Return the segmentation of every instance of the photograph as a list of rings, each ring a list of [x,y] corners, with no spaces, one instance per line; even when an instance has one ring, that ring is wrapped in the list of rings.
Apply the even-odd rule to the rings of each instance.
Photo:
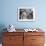
[[[34,8],[32,8],[28,7],[30,8],[25,7],[27,8],[21,7],[19,8],[18,9],[18,21],[34,21],[35,19],[35,12]]]

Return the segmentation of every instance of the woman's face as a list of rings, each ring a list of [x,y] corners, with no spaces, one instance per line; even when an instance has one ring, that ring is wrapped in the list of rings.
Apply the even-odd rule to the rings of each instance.
[[[25,12],[22,13],[22,18],[25,19],[27,19],[27,13]]]
[[[23,12],[23,15],[27,15],[26,12]]]
[[[25,16],[27,15],[26,12],[21,13]]]

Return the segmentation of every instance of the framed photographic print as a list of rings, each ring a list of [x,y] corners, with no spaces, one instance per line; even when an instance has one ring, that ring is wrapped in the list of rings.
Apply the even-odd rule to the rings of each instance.
[[[35,21],[35,9],[30,7],[19,7],[18,10],[18,21]]]

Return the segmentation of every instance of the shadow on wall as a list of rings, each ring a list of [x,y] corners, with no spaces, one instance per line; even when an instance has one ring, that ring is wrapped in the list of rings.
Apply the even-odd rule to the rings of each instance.
[[[3,34],[1,34],[7,30],[4,30],[4,28],[6,28],[4,24],[0,24],[0,43],[2,43],[2,38]]]

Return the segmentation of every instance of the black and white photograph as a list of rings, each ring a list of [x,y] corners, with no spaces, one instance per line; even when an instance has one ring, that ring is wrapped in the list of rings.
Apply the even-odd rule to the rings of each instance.
[[[22,7],[18,8],[18,20],[21,21],[34,21],[35,19],[35,12],[34,8],[26,8],[28,7],[24,8],[23,7],[21,8]]]

